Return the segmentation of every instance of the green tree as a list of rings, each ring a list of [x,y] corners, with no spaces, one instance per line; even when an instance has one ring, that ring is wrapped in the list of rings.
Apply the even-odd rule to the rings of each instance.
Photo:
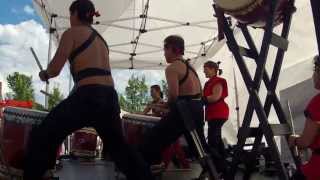
[[[32,76],[27,76],[23,74],[17,73],[19,72],[15,72],[12,74],[8,75],[6,79],[7,79],[8,87],[11,89],[12,93],[7,94],[7,97],[10,97],[15,100],[28,101],[33,101],[34,99],[34,90],[32,86]]]
[[[129,80],[124,95],[120,95],[119,100],[120,107],[124,110],[133,113],[137,112],[141,112],[148,101],[149,100],[148,95],[148,88],[145,81],[145,77],[143,75],[141,78],[137,76],[133,75],[132,75]]]
[[[48,102],[49,110],[50,110],[56,106],[56,105],[62,101],[64,97],[63,96],[58,87],[54,87],[50,96],[49,97]]]
[[[162,98],[167,99],[168,97],[168,85],[166,81],[165,80],[161,80],[161,84],[164,97]]]

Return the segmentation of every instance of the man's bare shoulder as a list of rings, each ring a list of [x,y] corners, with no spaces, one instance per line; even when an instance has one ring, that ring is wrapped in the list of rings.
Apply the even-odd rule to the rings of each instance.
[[[73,32],[74,33],[72,28],[69,28],[63,32],[62,37],[72,37]]]
[[[174,67],[174,65],[173,64],[169,64],[166,68],[165,71],[171,71]]]
[[[179,61],[177,61],[172,63],[168,66],[167,67],[166,69],[171,70],[178,70],[182,68],[183,67],[183,63]]]

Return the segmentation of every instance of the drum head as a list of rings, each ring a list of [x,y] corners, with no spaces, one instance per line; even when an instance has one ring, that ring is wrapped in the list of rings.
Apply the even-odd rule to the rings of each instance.
[[[113,163],[100,160],[96,160],[85,162],[78,160],[62,160],[62,162],[63,168],[57,171],[55,175],[59,177],[60,180],[86,180],[90,179],[95,180],[116,180],[115,168]]]
[[[228,11],[233,12],[238,11],[246,8],[252,4],[256,1],[263,1],[261,0],[214,0],[214,1],[218,6],[224,10],[230,12]]]
[[[3,117],[4,115],[4,121],[9,122],[23,124],[33,124],[37,125],[41,123],[45,118],[47,116],[48,112],[40,111],[32,109],[21,108],[15,107],[6,107],[4,110]]]

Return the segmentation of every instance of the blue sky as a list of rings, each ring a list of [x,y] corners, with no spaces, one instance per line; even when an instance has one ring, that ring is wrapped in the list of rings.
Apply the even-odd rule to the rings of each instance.
[[[33,19],[39,22],[40,22],[40,20],[38,16],[34,13],[31,12],[33,11],[28,11],[28,7],[31,7],[32,9],[32,1],[30,0],[1,0],[0,15],[0,24],[16,24],[20,22],[28,20]]]

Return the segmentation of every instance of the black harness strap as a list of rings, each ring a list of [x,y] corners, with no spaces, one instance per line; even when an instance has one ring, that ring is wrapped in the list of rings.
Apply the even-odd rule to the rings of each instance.
[[[178,96],[181,97],[187,98],[185,97],[191,98],[189,97],[194,98],[202,97],[201,96],[202,94],[201,93],[202,91],[201,82],[196,71],[194,69],[188,62],[189,61],[183,61],[183,62],[186,66],[186,72],[184,76],[180,81],[179,79],[179,85],[182,85],[187,79],[189,75],[189,70],[191,70],[197,78],[199,80],[200,88],[200,92],[199,94],[183,96]]]
[[[190,95],[184,95],[178,96],[178,99],[191,100],[193,100],[201,98],[201,94],[199,92],[198,94]]]
[[[180,81],[179,79],[179,85],[183,84],[187,79],[189,75],[189,70],[191,70],[195,75],[199,80],[199,78],[197,72],[192,68],[194,67],[191,67],[189,63],[187,61],[183,61],[183,63],[186,65],[187,69],[186,67],[186,72],[184,76]]]
[[[109,49],[108,45],[101,35],[93,28],[91,27],[89,28],[93,31],[92,32],[88,39],[80,46],[73,51],[69,57],[70,65],[70,70],[72,74],[73,78],[74,81],[77,82],[85,78],[92,76],[102,76],[106,75],[107,76],[111,75],[111,74],[110,70],[108,70],[97,68],[86,68],[76,73],[74,73],[73,69],[73,65],[76,57],[81,53],[87,49],[93,42],[97,36],[102,40],[106,47],[109,54]]]
[[[70,64],[73,64],[74,63],[74,59],[82,52],[85,50],[92,44],[96,37],[97,36],[102,40],[106,47],[108,52],[109,52],[109,47],[107,43],[104,39],[100,34],[100,33],[95,30],[95,29],[91,27],[89,28],[93,31],[92,32],[88,39],[80,46],[73,51],[69,57]]]
[[[76,57],[85,50],[92,44],[95,39],[97,35],[96,31],[93,31],[87,40],[81,45],[73,51],[69,57],[69,60],[71,65],[73,64]]]
[[[83,79],[88,77],[97,76],[110,76],[111,74],[112,73],[108,70],[101,69],[95,68],[86,68],[86,69],[79,71],[74,78],[74,81],[77,82],[78,82]]]
[[[109,54],[109,47],[107,43],[103,37],[102,37],[100,33],[95,30],[95,29],[91,27],[92,31],[95,32],[98,37],[102,40],[106,47]]]
[[[179,85],[182,85],[187,79],[189,75],[189,67],[187,63],[188,62],[184,62],[186,65],[186,72],[184,76],[180,81],[179,79]]]

